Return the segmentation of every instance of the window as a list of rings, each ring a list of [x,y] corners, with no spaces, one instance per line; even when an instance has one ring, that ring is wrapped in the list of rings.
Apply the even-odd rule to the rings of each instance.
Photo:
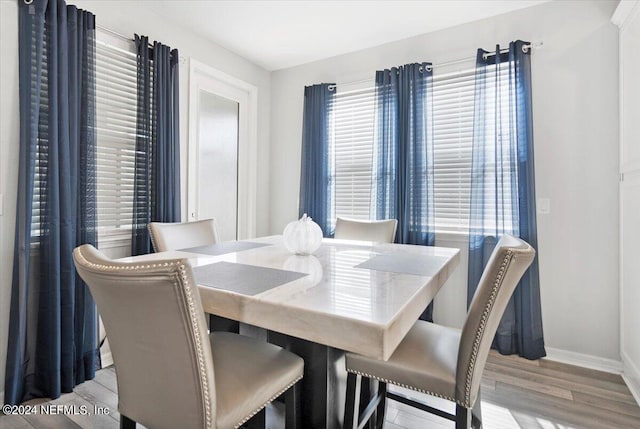
[[[434,73],[433,84],[433,111],[434,157],[435,231],[440,232],[467,232],[469,225],[470,197],[474,103],[474,70],[438,75]]]
[[[334,204],[336,216],[364,219],[370,219],[370,199],[374,122],[374,90],[370,85],[366,88],[355,89],[351,88],[342,88],[336,93],[333,109],[333,138],[330,144],[331,157],[334,161],[333,180],[335,187]]]
[[[96,135],[97,157],[97,206],[98,212],[97,225],[99,236],[116,235],[130,235],[132,218],[134,162],[136,141],[137,75],[136,57],[133,42],[125,42],[98,30],[96,36]],[[48,143],[46,139],[47,133],[41,131],[38,141],[32,215],[32,237],[36,238],[40,236],[40,219],[43,201],[41,183],[45,180]],[[41,104],[46,107],[47,103],[46,54],[46,44],[43,53],[43,73],[44,77],[40,92]],[[46,126],[46,117],[41,113],[41,129]],[[46,112],[45,107],[40,112]]]
[[[98,212],[97,227],[100,236],[130,234],[133,212],[133,199],[136,137],[137,81],[136,55],[133,42],[125,42],[98,31],[96,51],[96,107],[97,169],[97,204]]]
[[[483,149],[485,153],[485,160],[482,171],[485,186],[482,192],[485,200],[491,202],[495,200],[495,204],[484,204],[481,224],[472,226],[486,232],[501,231],[519,236],[519,208],[513,204],[518,204],[517,185],[517,164],[516,149],[513,145],[511,134],[517,132],[513,127],[516,122],[515,113],[515,104],[517,100],[513,98],[517,91],[513,77],[513,70],[508,69],[513,66],[507,62],[502,62],[497,70],[494,65],[486,68],[485,86],[485,103],[481,107],[483,114],[480,124],[475,127],[483,136],[486,145]],[[499,166],[495,164],[494,159],[502,160]]]
[[[48,119],[48,55],[47,38],[43,37],[42,60],[42,81],[40,82],[39,101],[39,121],[38,128],[37,149],[35,157],[34,189],[32,199],[32,206],[31,237],[37,242],[41,234],[40,225],[40,221],[44,211],[46,202],[44,184],[46,180],[47,171],[48,147],[49,142],[46,130]],[[36,68],[32,67],[32,84],[31,89],[33,98],[37,91],[37,83]]]
[[[475,80],[475,69],[433,75],[433,119],[435,218],[435,232],[446,233],[467,232],[469,227]],[[352,89],[339,86],[336,94],[334,108],[334,145],[335,215],[366,219],[370,218],[370,199],[373,145],[375,88],[370,83],[365,89]],[[503,87],[501,105],[509,109],[508,73],[501,73],[496,83]],[[500,138],[507,138],[509,131],[508,124],[502,124]],[[487,110],[487,117],[492,121],[496,106]],[[485,174],[492,174],[493,169],[489,166]],[[493,88],[486,88],[489,94],[493,93]],[[498,116],[507,117],[504,113]]]

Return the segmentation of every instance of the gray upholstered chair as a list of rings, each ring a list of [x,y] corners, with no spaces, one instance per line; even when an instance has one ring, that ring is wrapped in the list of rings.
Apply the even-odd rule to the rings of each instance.
[[[520,239],[505,235],[501,239],[490,257],[470,306],[462,331],[418,320],[387,362],[351,353],[346,354],[346,368],[348,373],[347,390],[347,402],[345,410],[345,428],[352,428],[374,415],[377,407],[377,427],[383,427],[385,398],[393,399],[456,422],[456,429],[468,428],[473,421],[475,427],[481,425],[478,398],[481,379],[492,341],[509,300],[517,284],[534,259],[535,251],[530,245]],[[456,413],[453,415],[418,402],[397,393],[387,392],[387,383],[396,385],[449,400],[456,404]],[[359,413],[356,398],[360,377],[379,380],[379,392],[362,414]]]
[[[397,224],[397,220],[393,219],[370,221],[366,221],[337,217],[334,238],[339,239],[368,241],[386,243],[393,243],[395,239]]]
[[[229,429],[239,427],[258,413],[264,419],[264,407],[284,392],[286,407],[286,427],[295,427],[299,419],[298,381],[303,377],[303,359],[277,346],[236,334],[219,332],[208,335],[199,294],[190,266],[185,260],[173,260],[133,263],[111,261],[89,244],[74,249],[74,260],[78,272],[89,287],[102,317],[109,338],[117,375],[121,428],[135,428],[137,422],[154,429],[207,428]]]
[[[182,223],[168,223],[152,222],[148,225],[154,250],[157,252],[182,249],[195,247],[216,244],[219,240],[217,230],[217,225],[215,219],[208,219],[204,220]]]

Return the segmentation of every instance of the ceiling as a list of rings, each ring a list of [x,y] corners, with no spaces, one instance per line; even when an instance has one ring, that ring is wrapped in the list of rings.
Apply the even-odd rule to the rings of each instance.
[[[150,5],[157,13],[173,20],[212,41],[268,70],[282,69],[414,36],[540,4],[549,0],[501,0],[495,1],[461,0],[385,1],[209,1],[159,0]]]

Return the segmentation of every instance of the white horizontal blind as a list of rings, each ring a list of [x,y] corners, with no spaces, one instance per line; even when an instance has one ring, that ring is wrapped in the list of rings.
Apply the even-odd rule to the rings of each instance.
[[[97,182],[98,230],[101,235],[119,233],[128,233],[131,227],[133,212],[135,149],[136,142],[137,76],[136,55],[132,41],[126,49],[102,41],[99,32],[96,50],[96,64]]]
[[[374,122],[374,101],[375,95],[374,88],[369,85],[365,88],[353,89],[338,87],[334,100],[333,113],[333,136],[331,156],[334,161],[333,176],[335,187],[334,202],[335,216],[347,217],[359,219],[370,219],[370,201]]]
[[[471,174],[473,149],[475,86],[475,69],[470,69],[453,73],[434,75],[433,83],[434,103],[434,156],[435,226],[436,232],[468,232],[469,226],[471,191]],[[485,103],[482,107],[485,112],[485,123],[476,125],[480,129],[484,129],[486,145],[485,151],[494,152],[496,141],[503,141],[499,148],[509,151],[510,120],[509,116],[510,100],[508,64],[503,64],[497,76],[495,66],[486,67]],[[488,200],[498,202],[498,210],[503,212],[504,216],[496,216],[494,203],[486,205],[484,217],[487,229],[495,229],[495,219],[506,218],[508,223],[513,214],[510,187],[504,186],[497,190],[495,184],[496,165],[488,162],[483,170],[486,178],[484,193]],[[510,183],[510,173],[505,165],[500,170],[503,183]],[[498,158],[508,162],[508,154],[506,153]],[[487,160],[494,159],[492,154]]]
[[[41,218],[45,212],[45,203],[46,199],[44,194],[46,190],[44,186],[47,180],[48,138],[47,128],[48,124],[48,59],[47,37],[43,37],[41,80],[38,82],[36,60],[35,55],[31,59],[31,92],[32,102],[39,95],[39,119],[37,144],[35,158],[35,170],[34,177],[32,203],[31,237],[33,242],[38,242],[41,234]],[[36,42],[35,38],[35,34],[32,34],[32,44],[34,48],[32,52],[36,53],[35,46]],[[38,94],[37,90],[38,83],[40,84],[40,90]]]
[[[98,212],[97,227],[100,235],[117,234],[129,235],[132,221],[135,149],[136,141],[137,77],[136,55],[133,42],[126,42],[115,40],[106,33],[96,31],[96,134],[97,156],[97,206]],[[48,86],[47,71],[46,40],[45,38],[40,96],[40,120],[35,169],[35,176],[32,215],[32,238],[40,237],[40,221],[44,203],[43,186],[47,172],[46,165],[48,145],[47,137],[48,109],[47,90]],[[153,84],[153,72],[151,78]]]
[[[454,73],[433,74],[433,119],[435,218],[434,230],[441,233],[452,232],[468,232],[469,224],[475,87],[475,68],[471,68]],[[370,219],[370,202],[375,104],[375,89],[370,86],[365,89],[341,91],[340,86],[335,98],[334,113],[334,139],[335,215]],[[487,96],[485,126],[487,141],[491,142],[498,138],[509,141],[509,117],[510,95],[507,69],[502,70],[499,76],[495,76],[495,68],[489,67],[486,92]],[[514,211],[510,204],[512,191],[506,186],[498,190],[502,196],[496,200],[504,202],[497,209],[506,213],[507,224]],[[484,173],[490,177],[487,183],[494,183],[495,165],[487,164]],[[495,219],[495,205],[487,206],[486,219]],[[497,193],[494,185],[485,188],[485,193],[492,199]],[[500,119],[498,135],[493,132],[496,118]],[[496,92],[495,84],[500,86],[498,99],[493,97]],[[503,179],[508,184],[510,176]],[[496,225],[485,225],[490,229]],[[508,159],[506,153],[501,158]]]
[[[434,73],[433,82],[433,126],[434,156],[435,232],[467,232],[469,225],[473,127],[475,71],[471,69],[465,71],[440,75]]]
[[[485,113],[481,123],[476,126],[483,132],[482,137],[485,143],[484,152],[484,187],[482,194],[488,203],[484,205],[481,219],[475,219],[475,224],[471,225],[474,230],[487,234],[504,233],[519,235],[518,220],[517,171],[517,147],[515,146],[514,125],[516,123],[515,112],[517,100],[511,98],[515,95],[515,81],[510,79],[509,62],[502,62],[498,69],[494,66],[487,67],[484,80],[486,87],[485,103],[481,107]]]
[[[474,70],[467,71],[433,78],[433,102],[435,223],[436,232],[452,232],[467,231],[469,218],[474,96]],[[334,115],[335,163],[336,186],[335,197],[335,215],[366,219],[370,219],[370,204],[375,106],[375,89],[371,87],[361,90],[341,92],[339,87],[335,99]]]

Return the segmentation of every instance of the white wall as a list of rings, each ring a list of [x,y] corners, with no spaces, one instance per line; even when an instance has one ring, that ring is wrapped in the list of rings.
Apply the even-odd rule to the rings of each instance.
[[[607,1],[557,1],[472,23],[272,73],[271,121],[270,232],[277,233],[296,216],[299,185],[299,167],[304,85],[322,82],[346,82],[373,77],[375,70],[416,61],[441,62],[475,55],[476,48],[493,49],[496,43],[504,45],[515,39],[544,42],[544,47],[532,53],[535,152],[537,197],[551,198],[551,214],[538,216],[541,288],[545,336],[547,347],[603,358],[609,365],[620,361],[618,315],[618,153],[618,60],[617,29],[609,21],[617,2]],[[461,266],[436,299],[436,321],[460,327],[465,313],[466,256],[462,256]],[[466,247],[466,242],[440,237],[437,244]]]
[[[152,2],[128,1],[68,0],[68,3],[94,12],[98,24],[120,33],[133,36],[134,32],[149,36],[150,40],[157,40],[179,50],[182,58],[192,57],[205,64],[258,87],[258,118],[257,225],[257,235],[265,235],[268,231],[269,173],[270,73],[258,66],[194,33],[189,29],[176,24],[175,20],[165,18],[152,11]],[[4,382],[12,268],[19,147],[18,62],[18,4],[16,0],[0,0],[0,192],[4,197],[4,210],[0,218],[0,393],[4,388]],[[182,169],[182,217],[186,219],[186,208],[189,74],[188,61],[180,65],[180,133]],[[112,257],[124,256],[122,249],[107,249]]]

